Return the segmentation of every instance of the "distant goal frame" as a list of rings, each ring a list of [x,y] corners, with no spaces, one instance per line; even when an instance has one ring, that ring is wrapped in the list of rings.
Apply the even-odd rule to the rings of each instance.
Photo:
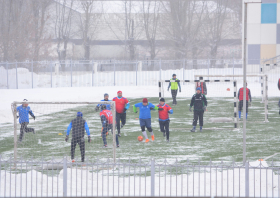
[[[113,117],[113,120],[116,120],[116,108],[115,101],[107,101],[89,102],[47,102],[31,101],[26,102],[29,104],[53,104],[66,104],[89,105],[108,104],[112,105],[111,108],[112,113]],[[17,127],[18,123],[17,116],[17,109],[16,111],[17,105],[20,105],[24,103],[23,101],[15,101],[11,103],[11,108],[13,115],[14,121],[13,119],[14,124],[13,129],[14,127],[14,161],[17,161]],[[113,125],[112,129],[113,133],[113,150],[112,157],[114,161],[115,164],[116,162],[116,122],[113,121]]]

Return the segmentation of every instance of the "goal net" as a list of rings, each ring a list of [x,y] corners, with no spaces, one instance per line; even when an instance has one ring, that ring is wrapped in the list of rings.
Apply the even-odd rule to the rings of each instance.
[[[10,142],[6,142],[6,145],[0,145],[6,147],[4,155],[14,154],[14,158],[16,159],[20,157],[31,158],[43,158],[49,160],[55,158],[61,159],[64,156],[69,156],[69,159],[76,161],[86,161],[87,159],[91,160],[97,158],[113,158],[115,161],[116,153],[115,118],[115,102],[111,101],[89,102],[12,102],[12,110],[14,117],[14,135],[13,144]],[[97,105],[102,106],[102,105],[106,106],[106,114],[110,114],[107,118],[111,117],[103,129],[100,114],[100,110],[95,109]],[[106,135],[102,137],[102,133]],[[106,143],[107,147],[103,147]]]

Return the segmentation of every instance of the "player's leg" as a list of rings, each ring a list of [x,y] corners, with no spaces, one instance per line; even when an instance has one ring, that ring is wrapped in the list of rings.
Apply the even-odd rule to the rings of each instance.
[[[73,162],[75,154],[75,150],[77,142],[77,140],[76,139],[72,137],[71,144],[71,159]]]
[[[28,128],[27,125],[30,123],[26,122],[26,125],[25,129],[26,133],[33,132],[35,135],[35,131],[34,128]]]
[[[177,105],[177,100],[176,99],[178,91],[178,89],[173,91],[175,91],[175,98],[174,96],[175,100],[175,105]]]
[[[173,105],[175,105],[175,100],[176,102],[175,96],[176,98],[175,94],[175,90],[171,90],[171,93],[173,101]]]
[[[85,154],[85,141],[84,137],[80,138],[79,138],[77,143],[79,144],[81,155],[81,161],[84,162]]]
[[[168,143],[169,141],[169,134],[170,134],[169,130],[169,126],[170,120],[166,120],[164,125],[165,127],[166,135],[166,139]]]
[[[21,142],[23,138],[25,130],[26,130],[26,122],[24,122],[19,125],[21,125],[20,129],[20,133],[19,140],[17,141]]]
[[[121,129],[126,123],[126,113],[122,113],[120,118],[121,120]]]
[[[154,136],[153,131],[151,125],[151,118],[147,119],[145,119],[145,124],[148,131],[150,132],[152,141],[154,141]]]
[[[107,125],[103,127],[102,133],[102,137],[104,145],[104,147],[107,147],[107,142],[106,138],[107,128],[108,126]]]
[[[200,132],[202,132],[203,123],[203,119],[204,111],[199,111],[199,115],[198,113],[199,117],[199,122],[200,128]]]
[[[239,101],[238,107],[239,119],[241,118],[241,113],[243,106],[243,100]]]
[[[191,132],[195,132],[197,124],[198,116],[198,111],[195,111],[194,109],[194,113],[193,124],[193,130],[192,128]]]
[[[121,117],[120,119],[121,115],[120,113],[116,113],[116,117],[117,129],[118,133],[117,133],[120,137],[120,121]]]
[[[164,121],[159,121],[160,129],[163,134],[164,138],[166,135],[164,124]]]
[[[139,121],[142,133],[146,140],[145,141],[145,142],[149,142],[149,140],[147,134],[145,130],[145,123],[144,119],[139,119]]]

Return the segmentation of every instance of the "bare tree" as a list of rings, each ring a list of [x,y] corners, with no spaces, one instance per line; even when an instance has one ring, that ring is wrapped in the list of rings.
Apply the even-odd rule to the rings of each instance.
[[[143,0],[142,5],[142,11],[144,27],[146,38],[148,42],[150,50],[150,59],[153,60],[155,59],[157,53],[156,50],[156,37],[158,33],[159,20],[160,16],[160,1],[147,1]]]

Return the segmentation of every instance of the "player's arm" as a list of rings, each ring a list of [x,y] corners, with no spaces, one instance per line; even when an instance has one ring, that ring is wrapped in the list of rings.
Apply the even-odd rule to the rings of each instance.
[[[208,106],[206,105],[208,104],[206,96],[203,94],[204,97],[203,98],[204,106]]]
[[[207,94],[207,87],[205,82],[204,81],[203,86],[204,94]]]
[[[150,108],[154,108],[152,109],[160,111],[165,110],[163,108],[155,106],[156,105],[151,104],[150,107]]]
[[[194,97],[192,97],[189,109],[190,113],[191,112],[193,111],[191,109],[194,104],[195,100],[195,95],[192,96]]]
[[[124,110],[125,113],[127,109],[128,110],[130,106],[130,104],[128,100],[126,98],[126,102],[125,100],[126,104]]]
[[[168,113],[173,114],[173,110],[169,105],[168,112]]]
[[[66,136],[65,141],[67,142],[69,138],[69,135],[72,127],[72,123],[71,121],[67,128],[66,132]]]
[[[180,93],[181,91],[181,87],[180,82],[176,82],[178,83],[179,91]]]
[[[133,112],[136,113],[137,113],[137,104],[133,105]]]
[[[171,82],[169,82],[168,89],[168,91],[171,86]]]
[[[238,97],[239,99],[240,90],[239,88],[238,93]]]
[[[19,118],[19,110],[20,106],[19,105],[16,109],[17,113],[17,118]]]
[[[250,102],[252,102],[251,93],[249,88],[248,95]]]
[[[90,144],[91,140],[89,128],[87,122],[85,122],[84,126],[87,134],[88,136],[88,141]]]
[[[99,112],[100,105],[99,103],[95,108],[96,113],[98,110]]]
[[[32,111],[33,110],[29,109],[29,113],[33,118],[35,121],[35,116]]]

